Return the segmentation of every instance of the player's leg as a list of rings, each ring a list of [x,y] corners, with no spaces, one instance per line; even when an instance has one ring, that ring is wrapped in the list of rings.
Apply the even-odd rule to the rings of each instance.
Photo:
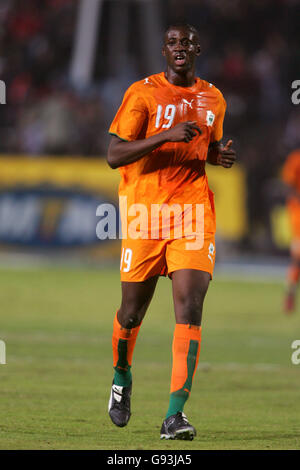
[[[110,416],[114,424],[121,427],[127,425],[131,414],[130,407],[130,402],[132,386],[132,378],[131,369],[133,353],[140,327],[142,321],[152,298],[158,279],[158,275],[141,282],[122,282],[122,301],[121,306],[114,319],[112,340],[114,373],[113,383],[108,407]]]
[[[287,272],[287,289],[284,304],[284,309],[286,313],[290,313],[294,311],[295,307],[296,292],[300,277],[300,255],[296,252],[292,252],[292,256],[290,265]],[[300,246],[300,240],[299,243]]]
[[[284,301],[284,309],[287,314],[293,312],[295,308],[296,292],[300,277],[300,207],[289,206],[287,207],[290,220],[291,231],[292,235],[292,240],[290,250],[290,254],[291,258],[290,265],[287,272],[287,288]]]
[[[121,262],[120,266],[122,286],[122,302],[114,321],[113,338],[113,354],[115,373],[114,381],[116,385],[123,386],[128,386],[131,382],[131,361],[136,340],[140,326],[153,295],[159,275],[164,267],[165,261],[164,254],[165,252],[163,244],[157,241],[140,239],[127,239],[122,241]]]
[[[184,406],[190,394],[193,380],[198,363],[200,350],[201,336],[201,323],[203,304],[211,277],[209,273],[192,269],[184,269],[173,272],[172,277],[173,294],[176,323],[174,332],[172,349],[173,359],[170,394],[169,407],[161,431],[161,438],[170,438],[191,440],[196,434],[195,428],[191,426],[183,412]]]
[[[172,274],[173,297],[176,323],[174,332],[172,349],[173,359],[169,405],[166,417],[161,430],[161,438],[171,438],[192,439],[197,431],[190,425],[182,412],[186,401],[190,394],[193,380],[199,359],[201,336],[201,324],[203,304],[210,280],[212,277],[215,260],[215,254],[214,233],[207,233],[201,247],[190,245],[188,239],[182,239],[174,240],[168,245],[167,254],[168,272]]]
[[[112,420],[117,426],[125,426],[130,418],[130,399],[132,384],[131,366],[134,349],[141,324],[154,293],[159,275],[166,270],[165,261],[165,243],[157,240],[141,239],[127,239],[122,242],[120,270],[122,285],[122,302],[114,320],[112,341],[113,351],[113,363],[115,371],[109,407],[109,413]]]
[[[154,293],[158,278],[158,275],[141,282],[122,282],[122,299],[121,306],[116,315],[114,321],[112,342],[113,346],[113,359],[115,372],[114,383],[121,386],[128,386],[131,382],[131,370],[132,358],[137,336],[143,319]]]
[[[211,273],[193,269],[182,269],[172,273],[172,283],[175,315],[176,323],[189,325],[190,324],[201,327],[201,325],[203,306],[204,301],[209,285],[211,278]]]
[[[172,274],[173,295],[176,323],[174,332],[172,349],[173,357],[169,407],[166,415],[166,419],[179,413],[182,413],[185,404],[190,394],[193,380],[198,363],[200,350],[201,336],[201,323],[203,304],[211,277],[209,273],[197,270],[187,269],[177,271]],[[186,438],[191,437],[187,434]]]

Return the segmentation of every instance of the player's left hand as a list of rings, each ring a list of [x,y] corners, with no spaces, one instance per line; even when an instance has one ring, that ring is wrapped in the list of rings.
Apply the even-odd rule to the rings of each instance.
[[[221,145],[218,149],[219,150],[217,160],[219,165],[223,166],[225,168],[231,168],[234,163],[235,163],[236,159],[236,153],[231,147],[233,141],[229,139],[225,146]]]

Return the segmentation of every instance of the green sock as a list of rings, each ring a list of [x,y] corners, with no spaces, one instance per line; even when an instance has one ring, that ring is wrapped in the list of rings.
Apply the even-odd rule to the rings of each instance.
[[[187,370],[187,378],[185,382],[181,388],[170,394],[170,398],[168,412],[167,410],[166,418],[179,412],[183,412],[184,406],[189,396],[192,387],[192,383],[193,375],[195,370],[197,359],[197,353],[200,346],[199,341],[190,340],[188,353],[186,358]],[[173,370],[176,369],[176,362],[174,367],[173,365]]]
[[[166,416],[166,418],[177,413],[178,411],[183,412],[184,405],[188,398],[189,394],[189,393],[181,389],[177,391],[172,393],[171,393],[170,397],[169,406]]]
[[[117,386],[122,386],[129,387],[132,381],[132,375],[130,370],[130,366],[128,366],[128,370],[126,371],[118,371],[116,366],[115,370],[114,379],[114,384],[119,385]]]
[[[131,367],[128,363],[127,358],[127,340],[120,339],[118,343],[118,350],[119,358],[117,363],[114,368],[115,372],[114,377],[114,384],[127,387],[131,385],[132,379]]]

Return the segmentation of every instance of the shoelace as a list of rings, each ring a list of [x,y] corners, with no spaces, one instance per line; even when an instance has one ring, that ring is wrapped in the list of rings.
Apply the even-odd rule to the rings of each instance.
[[[116,393],[121,396],[121,399],[119,403],[117,400],[115,400],[114,407],[119,409],[125,406],[127,410],[128,408],[129,410],[128,402],[128,398],[129,398],[127,394],[123,392],[124,393],[120,393],[116,391],[113,392]]]
[[[184,424],[189,424],[188,421],[187,417],[182,413],[180,412],[177,413],[178,415],[181,419],[181,422],[182,420]]]

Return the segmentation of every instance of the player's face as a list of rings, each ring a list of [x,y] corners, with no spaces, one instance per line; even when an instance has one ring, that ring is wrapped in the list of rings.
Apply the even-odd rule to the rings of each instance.
[[[195,34],[187,29],[183,28],[173,28],[168,30],[165,36],[162,52],[166,59],[168,66],[177,73],[184,73],[193,68],[197,56],[200,55],[200,46]]]

